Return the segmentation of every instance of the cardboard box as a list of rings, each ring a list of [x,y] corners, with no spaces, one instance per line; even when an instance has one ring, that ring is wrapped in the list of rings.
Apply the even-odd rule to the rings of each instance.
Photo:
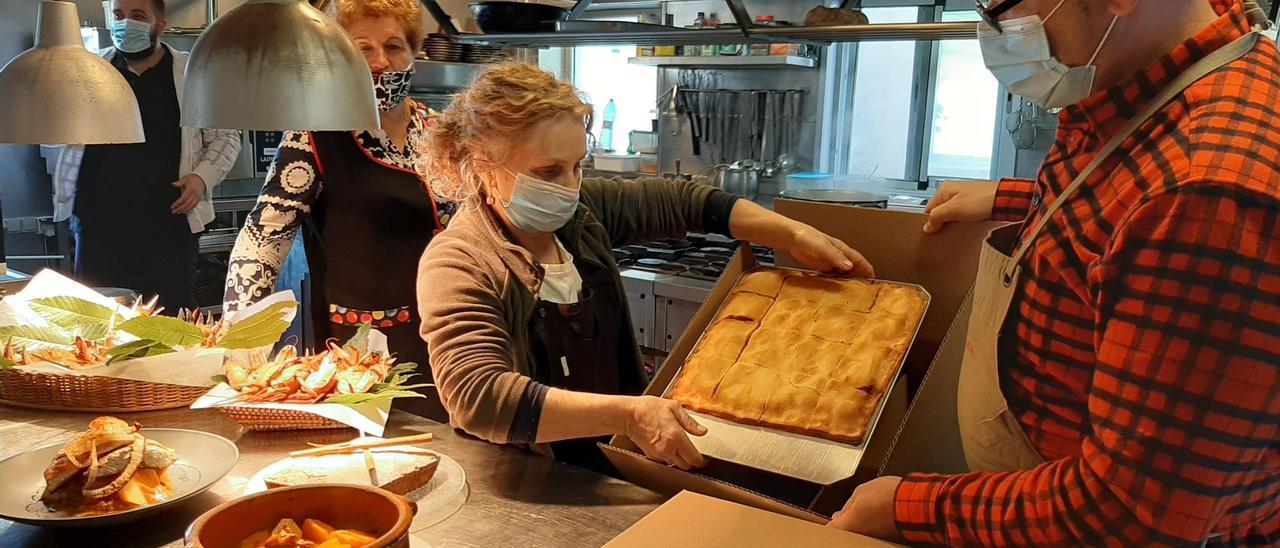
[[[948,419],[946,401],[934,406],[914,404],[920,415],[911,420],[906,419],[909,392],[918,386],[951,333],[945,358],[957,362],[944,368],[949,372],[958,368],[956,345],[957,331],[961,353],[968,312],[961,313],[973,283],[981,240],[997,223],[954,224],[938,235],[923,235],[924,215],[782,199],[774,203],[775,211],[809,224],[844,241],[862,253],[876,268],[878,278],[923,286],[931,294],[931,303],[903,368],[907,382],[897,382],[885,408],[864,446],[855,474],[830,484],[817,484],[716,460],[704,470],[686,472],[646,459],[629,438],[616,437],[601,448],[626,479],[664,494],[674,494],[685,489],[821,524],[842,506],[857,485],[875,477],[884,469],[911,466],[923,458],[909,453],[918,451],[937,452],[939,462],[931,464],[941,472],[954,463],[959,441],[955,430],[954,387],[952,383]],[[649,395],[662,395],[740,275],[755,264],[752,256],[740,253],[735,257],[646,390]],[[798,266],[795,262],[779,254],[778,266]],[[909,437],[901,435],[904,422],[913,426]],[[947,391],[946,382],[938,382],[932,392]],[[932,446],[938,440],[946,447]],[[954,375],[937,375],[941,380]]]
[[[773,548],[781,546],[809,546],[867,548],[893,547],[898,545],[872,538],[829,528],[742,505],[716,499],[684,490],[616,537],[605,546],[609,548],[647,548],[657,546],[696,546],[702,548]]]

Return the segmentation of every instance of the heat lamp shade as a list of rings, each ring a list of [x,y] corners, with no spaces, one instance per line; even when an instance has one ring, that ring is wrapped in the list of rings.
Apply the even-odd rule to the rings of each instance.
[[[187,66],[182,121],[184,127],[254,130],[362,130],[380,128],[370,68],[346,32],[333,19],[301,0],[249,0],[215,20],[194,44]]]
[[[78,13],[75,3],[43,0],[38,13],[35,46],[14,58],[0,70],[0,143],[31,144],[78,144],[139,143],[145,140],[140,112],[136,99],[127,81],[109,62],[85,49],[80,34]]]

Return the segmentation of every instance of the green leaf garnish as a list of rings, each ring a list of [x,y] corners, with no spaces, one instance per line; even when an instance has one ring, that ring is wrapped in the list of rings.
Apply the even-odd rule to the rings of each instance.
[[[384,390],[377,392],[350,394],[343,394],[332,396],[324,400],[323,403],[331,403],[347,405],[351,405],[374,402],[399,398],[406,398],[410,397],[421,398],[427,397],[422,394],[408,390]]]
[[[158,316],[139,316],[126,321],[119,326],[122,331],[129,333],[141,339],[148,339],[170,347],[184,347],[200,345],[204,340],[204,333],[200,328],[190,323],[172,317]]]
[[[225,375],[215,375],[210,377],[210,381],[213,385],[217,385],[223,383],[230,384],[229,378]]]
[[[43,298],[33,299],[28,303],[32,310],[51,323],[67,329],[81,328],[83,337],[87,339],[96,339],[105,338],[108,325],[124,322],[123,318],[109,307],[80,298],[65,296],[56,296]],[[93,336],[86,327],[100,327],[101,335]],[[94,329],[95,335],[99,331]]]
[[[16,366],[16,363],[9,359],[2,356],[0,356],[0,370],[12,368]]]
[[[22,325],[0,326],[0,340],[6,340],[13,343],[17,347],[29,350],[36,350],[56,348],[61,349],[68,349],[74,344],[74,336],[56,327]]]
[[[288,312],[298,306],[298,302],[290,300],[275,303],[265,309],[236,322],[219,340],[218,346],[227,349],[252,349],[275,344],[291,324],[284,319]]]
[[[356,333],[343,345],[348,348],[354,348],[362,352],[368,351],[368,345],[369,333],[372,327],[368,322],[360,325]]]
[[[116,346],[108,350],[108,364],[131,358],[145,357],[171,353],[176,350],[155,340],[143,339],[138,340]]]

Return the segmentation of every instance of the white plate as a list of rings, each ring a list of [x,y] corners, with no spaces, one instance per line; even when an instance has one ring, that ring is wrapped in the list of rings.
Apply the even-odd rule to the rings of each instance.
[[[465,472],[459,463],[446,455],[432,451],[440,460],[436,472],[427,484],[407,494],[406,497],[417,504],[418,508],[410,527],[410,532],[417,532],[443,521],[452,515],[465,504],[469,494]],[[293,459],[287,457],[269,465],[253,475],[244,487],[243,496],[267,490],[265,478],[292,465]]]
[[[204,492],[231,470],[238,460],[239,452],[234,443],[218,435],[193,430],[162,428],[147,428],[140,430],[141,434],[174,450],[178,456],[178,461],[167,469],[168,475],[173,484],[173,497],[163,502],[119,512],[92,516],[75,516],[54,511],[45,506],[38,498],[44,487],[43,472],[65,444],[66,440],[27,451],[0,461],[0,477],[5,479],[0,485],[0,517],[17,522],[41,526],[58,527],[95,526],[120,523],[136,519]]]

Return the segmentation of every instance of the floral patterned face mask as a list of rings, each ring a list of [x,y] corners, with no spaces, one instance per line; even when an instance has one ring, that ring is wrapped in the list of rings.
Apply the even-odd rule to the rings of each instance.
[[[374,75],[375,93],[378,109],[382,112],[388,112],[400,106],[408,96],[414,72],[414,64],[411,63],[407,69],[399,71],[388,71],[380,73]]]

